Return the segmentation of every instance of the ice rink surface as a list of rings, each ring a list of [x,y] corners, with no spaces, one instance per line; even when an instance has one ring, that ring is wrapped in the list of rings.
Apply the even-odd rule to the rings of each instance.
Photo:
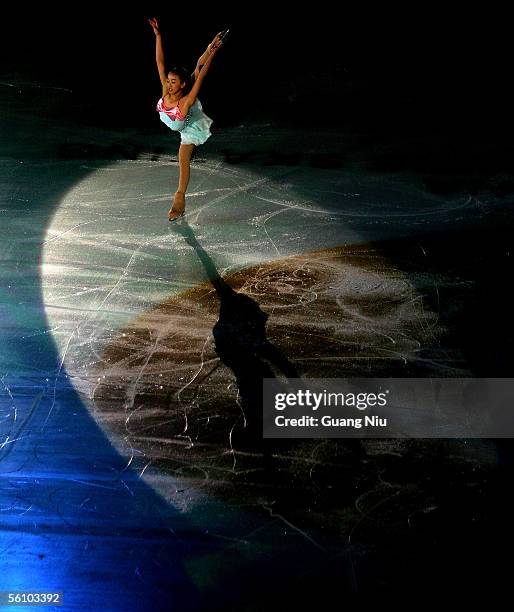
[[[496,479],[502,451],[493,440],[368,441],[355,445],[339,440],[258,441],[253,434],[257,422],[255,392],[263,376],[348,377],[508,375],[508,342],[501,348],[509,308],[496,289],[511,269],[509,199],[493,193],[433,193],[417,175],[371,169],[363,156],[340,155],[344,134],[324,134],[317,140],[284,130],[274,134],[265,124],[221,130],[194,158],[185,220],[169,225],[167,213],[178,175],[174,140],[137,131],[100,131],[67,121],[32,115],[24,92],[33,91],[33,84],[1,83],[5,121],[0,162],[2,233],[0,248],[2,267],[0,393],[1,551],[2,581],[11,589],[43,588],[64,591],[67,609],[131,610],[201,608],[211,597],[224,609],[257,609],[277,589],[293,603],[302,601],[318,585],[343,593],[418,588],[436,563],[441,586],[453,562],[468,577],[467,552],[489,550],[484,535],[495,520]],[[66,91],[45,91],[58,110]],[[302,153],[287,156],[288,146]]]

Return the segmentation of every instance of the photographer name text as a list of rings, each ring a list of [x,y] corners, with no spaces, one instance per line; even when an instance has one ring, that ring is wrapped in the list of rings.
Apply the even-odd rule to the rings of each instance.
[[[311,416],[303,416],[296,418],[290,418],[283,415],[277,415],[274,421],[276,427],[314,427],[337,428],[349,428],[360,429],[364,427],[387,427],[387,418],[375,416],[366,416],[362,418],[355,418],[351,417],[345,418],[334,417],[327,415],[320,418]]]

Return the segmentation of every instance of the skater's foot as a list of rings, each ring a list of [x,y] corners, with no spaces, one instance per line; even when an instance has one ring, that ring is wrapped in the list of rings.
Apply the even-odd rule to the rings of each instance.
[[[172,208],[169,210],[168,217],[169,221],[174,221],[180,217],[184,215],[185,205],[185,193],[181,191],[177,191],[174,196]]]
[[[174,195],[172,209],[181,212],[184,210],[185,206],[185,192],[181,191],[176,191]]]
[[[184,217],[185,213],[184,211],[180,212],[174,211],[175,210],[170,210],[168,214],[168,218],[169,222],[172,222],[177,220],[182,217]]]

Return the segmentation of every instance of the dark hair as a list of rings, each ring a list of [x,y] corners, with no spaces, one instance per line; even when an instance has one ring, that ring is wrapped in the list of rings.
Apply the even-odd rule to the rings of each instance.
[[[167,70],[167,76],[171,73],[176,74],[182,82],[186,83],[185,89],[186,93],[192,86],[190,75],[186,68],[179,66],[174,66]]]

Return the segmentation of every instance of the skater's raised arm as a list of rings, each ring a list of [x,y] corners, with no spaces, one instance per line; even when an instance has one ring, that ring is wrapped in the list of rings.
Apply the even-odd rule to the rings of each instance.
[[[182,111],[185,115],[189,109],[195,102],[198,96],[201,86],[206,75],[209,69],[213,59],[219,48],[219,46],[212,46],[209,52],[209,54],[204,64],[200,70],[191,90],[184,98],[185,102]]]
[[[156,62],[159,75],[163,89],[163,91],[166,86],[166,82],[167,78],[165,69],[164,54],[161,35],[160,32],[158,22],[156,18],[152,18],[148,20],[153,30],[155,35],[156,47]]]
[[[195,69],[190,79],[194,82],[197,78],[202,67],[206,62],[210,54],[213,47],[219,47],[221,44],[221,38],[223,33],[219,32],[214,38],[203,53],[198,60]]]

